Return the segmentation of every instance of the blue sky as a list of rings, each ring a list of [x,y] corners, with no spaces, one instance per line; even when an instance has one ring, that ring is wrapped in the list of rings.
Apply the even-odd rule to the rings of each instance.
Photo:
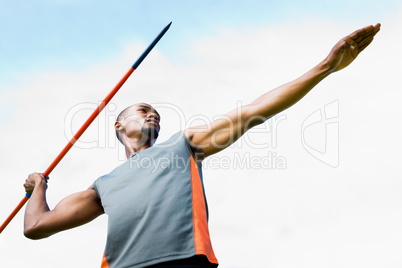
[[[266,91],[297,77],[322,60],[341,37],[363,26],[381,22],[382,29],[373,42],[352,65],[322,82],[299,103],[279,115],[281,120],[271,119],[262,127],[212,159],[228,159],[249,154],[260,159],[266,159],[268,150],[286,162],[286,169],[264,168],[222,168],[204,163],[204,177],[210,212],[210,229],[215,252],[223,268],[348,267],[401,267],[402,235],[402,181],[400,175],[400,157],[402,129],[399,118],[402,113],[400,83],[402,55],[401,51],[402,1],[301,1],[297,0],[287,1],[115,1],[53,0],[10,1],[0,0],[0,161],[2,170],[0,193],[0,221],[6,218],[23,196],[22,182],[30,172],[44,170],[69,140],[67,133],[74,133],[86,118],[86,113],[105,96],[146,47],[168,22],[173,21],[172,27],[143,63],[112,100],[114,109],[106,108],[51,174],[47,198],[51,207],[69,194],[86,189],[96,178],[108,172],[124,160],[122,148],[117,146],[112,126],[118,112],[134,102],[156,103],[162,116],[160,142],[189,123],[213,117],[253,100]],[[103,216],[87,225],[35,242],[22,236],[23,210],[0,236],[1,262],[8,267],[22,267],[29,259],[31,267],[99,267],[106,239],[107,217]],[[339,131],[330,132],[335,150],[327,154],[340,162],[337,167],[330,166],[311,151],[325,152],[327,141],[327,125],[323,121],[304,129],[306,121],[329,107],[340,115],[332,119],[333,126],[339,126]],[[271,144],[267,150],[251,146],[249,140],[262,144]],[[86,141],[94,142],[98,147],[84,147]]]
[[[120,52],[126,44],[135,41],[146,43],[153,38],[158,31],[171,20],[173,23],[172,30],[158,48],[173,61],[183,60],[183,55],[179,54],[200,37],[215,35],[223,28],[228,27],[246,31],[250,27],[263,27],[298,21],[315,21],[322,19],[344,23],[352,21],[368,24],[368,18],[377,17],[379,21],[383,18],[396,15],[401,6],[400,1],[361,1],[317,1],[313,0],[305,1],[290,0],[292,1],[228,1],[183,1],[119,1],[111,3],[110,1],[69,1],[65,0],[51,1],[4,1],[0,1],[0,30],[2,36],[0,42],[0,75],[3,85],[0,90],[5,90],[4,85],[15,82],[21,73],[55,69],[78,69],[84,66],[100,63]]]

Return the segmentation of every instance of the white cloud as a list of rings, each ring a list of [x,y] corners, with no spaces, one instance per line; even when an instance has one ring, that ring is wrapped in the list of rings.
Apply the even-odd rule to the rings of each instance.
[[[402,262],[399,256],[402,233],[399,227],[402,223],[400,190],[402,186],[398,169],[401,129],[398,123],[401,112],[399,85],[400,70],[398,64],[402,59],[398,46],[402,38],[396,35],[401,24],[401,19],[384,23],[383,28],[374,42],[350,67],[324,81],[298,104],[285,112],[286,118],[277,125],[277,148],[254,149],[243,139],[235,146],[215,156],[221,158],[249,152],[263,158],[269,150],[286,159],[286,170],[205,168],[204,175],[210,210],[210,225],[213,244],[222,267],[396,267]],[[115,115],[126,106],[139,101],[174,104],[188,121],[182,122],[177,111],[170,107],[159,107],[162,118],[162,133],[160,139],[164,140],[196,116],[202,114],[209,118],[235,108],[239,101],[246,104],[267,90],[297,77],[324,57],[335,42],[361,25],[337,25],[326,21],[315,24],[287,25],[243,32],[228,30],[220,35],[199,41],[191,51],[191,56],[199,59],[184,66],[173,65],[156,50],[149,56],[112,101],[117,106],[116,111],[107,110],[102,118],[110,125],[108,130],[100,128],[95,122],[82,137],[83,142],[95,141],[99,136],[101,148],[87,149],[73,148],[52,174],[48,192],[48,201],[52,207],[64,196],[85,189],[98,177],[118,164],[118,154],[113,142],[111,124]],[[73,106],[86,102],[91,103],[100,101],[123,75],[143,48],[137,45],[129,48],[118,58],[101,66],[90,67],[83,73],[60,73],[53,71],[26,78],[27,83],[12,90],[8,98],[16,102],[7,115],[11,119],[1,126],[0,159],[3,166],[1,194],[2,205],[0,219],[4,219],[23,196],[21,185],[28,172],[44,170],[67,142],[64,135],[65,117]],[[29,241],[22,236],[22,213],[19,214],[3,233],[0,242],[3,264],[8,267],[19,267],[29,261],[31,267],[99,267],[105,241],[106,216],[87,225],[40,241]],[[335,100],[339,100],[339,167],[334,169],[317,160],[305,151],[301,143],[301,125],[312,112]],[[268,126],[264,134],[251,131],[249,138],[271,143],[273,137]],[[78,128],[89,114],[79,113],[74,117],[73,128]]]

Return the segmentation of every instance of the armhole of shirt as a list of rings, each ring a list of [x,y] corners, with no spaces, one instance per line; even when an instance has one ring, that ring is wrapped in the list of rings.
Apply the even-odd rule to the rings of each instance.
[[[101,198],[101,196],[99,192],[98,185],[98,180],[101,178],[98,178],[98,179],[94,181],[92,185],[99,198]]]
[[[186,146],[188,150],[192,156],[195,161],[196,159],[196,155],[195,154],[192,147],[190,146],[190,142],[184,132],[185,131],[179,131],[182,133],[179,135],[182,135],[185,141],[187,146]],[[202,163],[199,163],[196,161],[195,162],[200,169],[202,167]]]

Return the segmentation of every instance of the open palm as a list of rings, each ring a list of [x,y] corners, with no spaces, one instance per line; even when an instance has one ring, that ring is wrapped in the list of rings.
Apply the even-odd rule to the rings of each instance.
[[[381,26],[379,23],[374,26],[372,25],[362,28],[343,38],[334,46],[329,54],[326,59],[326,61],[330,68],[333,72],[338,71],[348,66],[372,41],[374,37],[379,31]]]

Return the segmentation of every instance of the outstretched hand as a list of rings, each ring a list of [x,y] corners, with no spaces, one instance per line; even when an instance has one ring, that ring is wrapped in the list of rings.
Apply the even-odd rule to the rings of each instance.
[[[326,64],[328,65],[332,72],[338,71],[346,67],[372,42],[375,35],[379,32],[381,25],[379,23],[374,26],[372,25],[362,28],[343,38],[334,46],[325,60]]]

